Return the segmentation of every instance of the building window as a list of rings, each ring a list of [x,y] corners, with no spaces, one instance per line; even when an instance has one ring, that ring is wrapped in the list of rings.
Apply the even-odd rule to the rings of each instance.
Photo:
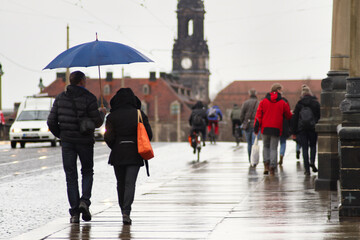
[[[147,116],[148,114],[148,105],[145,101],[141,101],[141,109]]]
[[[143,84],[142,90],[144,95],[149,95],[150,93],[150,86],[146,84],[144,86]]]
[[[180,103],[177,101],[175,101],[171,103],[170,108],[170,114],[173,115],[177,115],[180,111]]]
[[[188,22],[188,36],[192,36],[193,35],[194,23],[194,22],[191,18]]]
[[[105,85],[103,91],[103,92],[105,96],[110,95],[111,91],[110,85]]]

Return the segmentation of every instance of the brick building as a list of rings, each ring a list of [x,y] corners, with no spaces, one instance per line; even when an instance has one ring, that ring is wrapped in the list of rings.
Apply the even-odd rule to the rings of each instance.
[[[195,102],[191,97],[191,90],[180,84],[169,75],[164,73],[160,74],[160,78],[156,78],[154,73],[150,73],[150,78],[133,78],[127,77],[123,78],[113,78],[112,73],[108,72],[106,78],[101,79],[101,86],[103,94],[103,100],[104,106],[109,108],[109,101],[122,86],[131,88],[141,101],[143,110],[148,116],[154,132],[154,141],[186,141],[189,130],[188,119],[191,113],[191,107]],[[48,93],[49,96],[56,96],[65,89],[65,73],[57,73],[57,79],[48,86],[44,88],[43,93]],[[100,106],[100,88],[99,79],[87,78],[86,84],[86,88],[96,96]],[[177,113],[180,108],[180,115]]]

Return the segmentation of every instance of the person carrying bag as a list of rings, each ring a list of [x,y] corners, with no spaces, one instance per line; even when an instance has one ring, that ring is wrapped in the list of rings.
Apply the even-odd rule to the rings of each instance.
[[[106,131],[104,139],[107,144],[111,149],[111,152],[109,158],[109,164],[113,166],[117,182],[117,187],[118,199],[123,218],[123,223],[129,225],[133,222],[130,217],[132,203],[134,201],[136,181],[140,167],[144,166],[144,161],[147,166],[147,160],[143,160],[152,158],[148,153],[142,156],[139,151],[142,147],[138,146],[144,141],[138,138],[147,135],[146,141],[149,145],[152,138],[152,131],[146,114],[140,110],[141,107],[139,102],[133,92],[130,88],[120,88],[110,102],[111,109],[106,121]],[[142,129],[140,133],[138,133],[138,128]]]

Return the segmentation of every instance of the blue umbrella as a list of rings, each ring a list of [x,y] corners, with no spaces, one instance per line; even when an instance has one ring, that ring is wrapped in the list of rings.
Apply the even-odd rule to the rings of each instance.
[[[85,67],[106,65],[121,64],[126,64],[138,62],[153,62],[152,60],[133,48],[124,44],[106,41],[100,41],[96,40],[96,41],[86,43],[75,46],[65,51],[60,54],[43,69],[67,68],[74,67]]]
[[[67,68],[74,67],[83,67],[98,66],[99,72],[99,77],[101,97],[101,102],[103,101],[102,97],[100,75],[100,66],[104,65],[123,64],[128,64],[138,62],[153,62],[152,60],[133,48],[124,44],[106,41],[98,41],[97,36],[95,41],[86,43],[75,46],[65,51],[60,54],[43,69]]]

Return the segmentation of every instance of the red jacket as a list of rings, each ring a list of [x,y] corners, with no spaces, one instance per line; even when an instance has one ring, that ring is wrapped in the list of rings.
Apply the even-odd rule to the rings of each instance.
[[[280,93],[276,92],[270,92],[272,93],[267,93],[266,97],[260,102],[256,113],[254,125],[254,131],[257,135],[260,127],[262,134],[276,136],[281,136],[282,132],[283,120],[284,116],[288,120],[290,120],[292,116],[289,105],[286,99],[282,97]]]

